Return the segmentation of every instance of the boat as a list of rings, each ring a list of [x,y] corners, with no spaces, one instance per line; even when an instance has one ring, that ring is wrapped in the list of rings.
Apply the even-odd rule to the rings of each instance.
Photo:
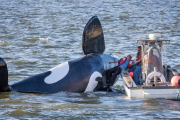
[[[126,94],[128,98],[132,98],[153,99],[159,98],[170,99],[180,99],[180,84],[179,86],[180,80],[180,76],[179,72],[175,69],[172,68],[168,65],[163,63],[163,47],[164,45],[168,45],[170,44],[170,40],[166,40],[161,38],[162,37],[158,34],[150,34],[148,39],[139,39],[136,41],[141,43],[141,52],[142,56],[141,59],[142,63],[141,68],[141,73],[138,75],[139,79],[140,85],[136,85],[132,77],[129,75],[128,70],[124,71],[121,73],[123,82],[123,85],[125,90],[125,94]]]

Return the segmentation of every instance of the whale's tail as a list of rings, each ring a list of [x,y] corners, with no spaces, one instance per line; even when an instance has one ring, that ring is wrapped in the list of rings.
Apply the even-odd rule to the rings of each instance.
[[[0,92],[3,92],[10,91],[10,89],[8,83],[8,71],[6,62],[1,58],[0,59]]]

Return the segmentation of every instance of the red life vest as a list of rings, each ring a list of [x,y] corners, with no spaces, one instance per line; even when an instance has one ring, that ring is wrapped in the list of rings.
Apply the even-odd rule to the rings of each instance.
[[[127,58],[128,57],[124,57],[118,64],[118,66],[119,66],[125,62]],[[130,68],[132,65],[132,59],[128,64],[127,68]]]

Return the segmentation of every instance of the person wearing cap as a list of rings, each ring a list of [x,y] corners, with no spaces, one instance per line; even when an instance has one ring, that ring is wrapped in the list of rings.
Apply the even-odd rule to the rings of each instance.
[[[110,69],[106,71],[106,73],[107,83],[111,86],[112,86],[117,76],[118,75],[122,72],[121,71],[126,69],[127,68],[131,68],[132,64],[133,64],[135,63],[131,60],[132,58],[132,56],[131,55],[127,55],[129,56],[120,59],[120,60],[112,62],[109,62],[109,64],[114,63],[118,63],[118,65],[113,68]]]

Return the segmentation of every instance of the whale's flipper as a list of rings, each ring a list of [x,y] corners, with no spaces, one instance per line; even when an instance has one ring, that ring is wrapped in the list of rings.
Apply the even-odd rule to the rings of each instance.
[[[82,43],[83,53],[86,55],[92,53],[103,53],[105,49],[104,35],[103,32],[101,24],[97,16],[95,16],[91,18],[86,25],[84,29],[82,39]]]
[[[6,63],[1,57],[0,60],[0,92],[3,92],[10,91],[10,89],[8,83],[8,71]]]

